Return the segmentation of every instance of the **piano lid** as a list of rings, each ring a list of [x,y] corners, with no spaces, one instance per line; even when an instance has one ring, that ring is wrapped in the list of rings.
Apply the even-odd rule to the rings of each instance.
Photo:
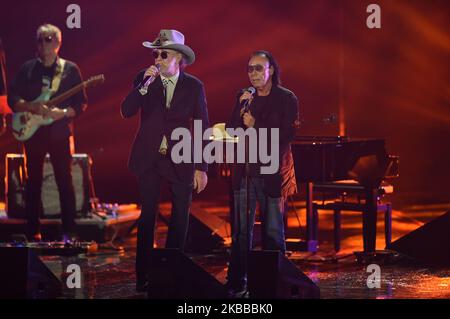
[[[377,184],[381,183],[387,168],[388,158],[385,148],[385,139],[354,138],[337,136],[297,136],[292,143],[292,151],[294,159],[294,165],[298,182],[324,182],[350,179],[354,179],[364,184]]]

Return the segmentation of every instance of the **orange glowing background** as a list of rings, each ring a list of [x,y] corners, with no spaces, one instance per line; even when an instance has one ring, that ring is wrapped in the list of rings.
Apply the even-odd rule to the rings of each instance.
[[[185,33],[187,43],[196,52],[197,62],[186,70],[198,77],[205,83],[211,123],[224,122],[230,113],[237,90],[248,85],[245,68],[249,54],[255,49],[266,49],[273,52],[282,69],[282,82],[299,96],[304,135],[336,135],[344,130],[347,135],[357,137],[381,137],[386,139],[388,152],[401,157],[401,178],[396,181],[397,194],[428,200],[444,200],[450,198],[450,68],[449,5],[447,1],[406,0],[386,1],[333,0],[303,1],[76,1],[81,6],[81,30],[70,30],[65,27],[67,5],[75,1],[17,1],[2,2],[0,9],[0,33],[6,53],[7,76],[10,81],[22,63],[34,55],[35,31],[40,23],[49,22],[60,26],[63,32],[62,56],[78,63],[85,78],[103,72],[107,80],[103,86],[88,91],[90,105],[87,111],[76,123],[76,152],[92,154],[94,162],[93,172],[98,196],[106,201],[136,201],[138,196],[134,178],[126,167],[128,153],[139,119],[122,120],[118,111],[121,101],[128,91],[135,73],[152,63],[150,51],[140,46],[143,40],[153,40],[161,28],[175,28]],[[382,28],[377,31],[366,27],[366,7],[371,3],[380,4]],[[19,150],[9,131],[0,138],[0,175],[4,174],[3,154]],[[325,124],[323,120],[331,114],[338,114],[338,122]],[[0,188],[3,194],[3,179]]]

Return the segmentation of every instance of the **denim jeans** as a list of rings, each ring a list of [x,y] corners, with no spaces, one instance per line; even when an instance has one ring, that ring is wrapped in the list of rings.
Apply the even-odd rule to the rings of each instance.
[[[249,183],[249,205],[250,209],[249,220],[249,237],[247,230],[246,201],[246,191],[245,178],[242,180],[240,189],[234,192],[234,210],[232,228],[232,243],[231,258],[228,270],[228,287],[235,289],[245,287],[247,279],[247,250],[253,249],[253,227],[255,219],[256,203],[259,204],[262,227],[262,250],[278,250],[284,253],[286,249],[285,244],[283,216],[284,206],[284,198],[273,198],[264,194],[264,182],[263,178],[257,177],[251,177]]]

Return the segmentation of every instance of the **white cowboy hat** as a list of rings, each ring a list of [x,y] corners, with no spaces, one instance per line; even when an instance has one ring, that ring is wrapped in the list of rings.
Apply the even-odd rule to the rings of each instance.
[[[185,56],[186,60],[186,64],[190,65],[190,64],[194,63],[195,59],[195,54],[192,49],[188,46],[184,44],[185,40],[184,35],[180,32],[176,30],[168,30],[162,29],[157,38],[152,42],[147,41],[143,42],[143,46],[148,48],[157,49],[169,49],[177,51],[181,53]]]

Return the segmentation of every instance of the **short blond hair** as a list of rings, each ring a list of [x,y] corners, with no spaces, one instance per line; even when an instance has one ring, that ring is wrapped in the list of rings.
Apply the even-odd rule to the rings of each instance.
[[[36,35],[38,39],[42,33],[49,33],[54,34],[60,43],[61,43],[62,39],[62,35],[61,31],[57,26],[50,24],[46,23],[38,27]]]

